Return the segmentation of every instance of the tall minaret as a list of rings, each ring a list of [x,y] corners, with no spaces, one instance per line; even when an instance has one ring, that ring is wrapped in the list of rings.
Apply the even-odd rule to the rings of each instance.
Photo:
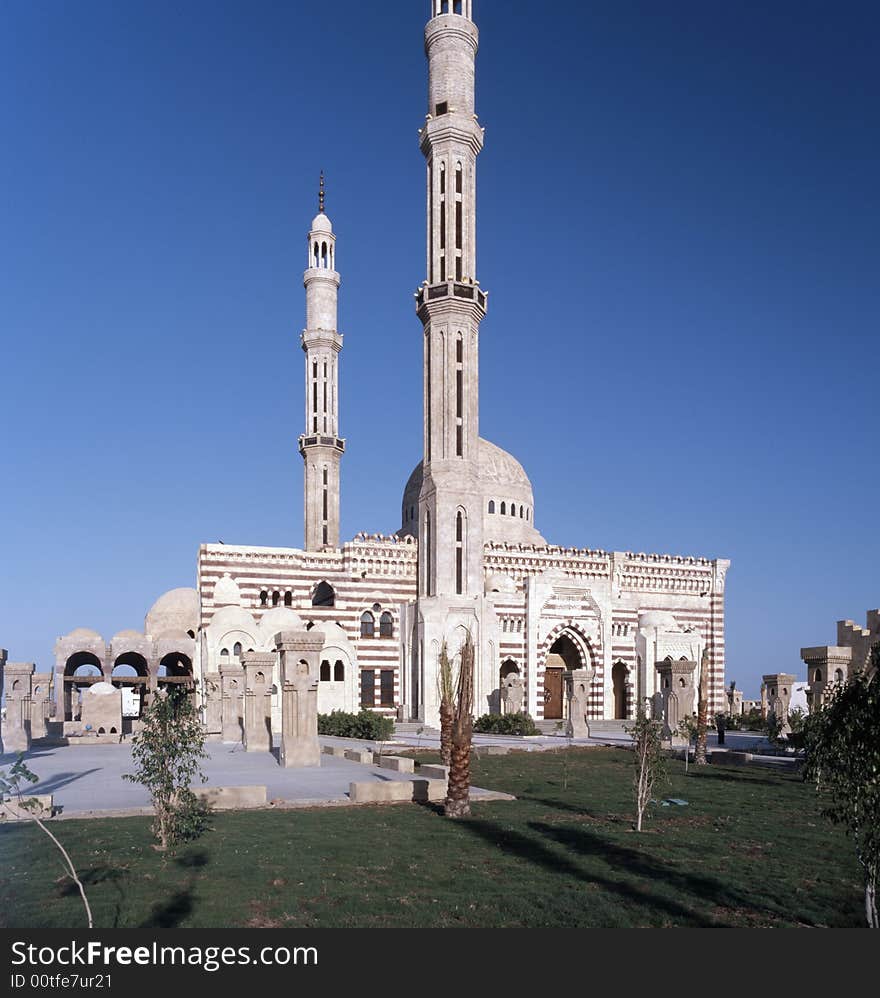
[[[417,294],[417,312],[424,328],[424,439],[423,480],[419,503],[420,572],[419,599],[473,597],[482,593],[482,494],[479,486],[478,365],[479,325],[486,312],[486,296],[476,279],[476,160],[483,144],[483,132],[474,113],[475,59],[478,47],[478,31],[472,19],[472,0],[431,0],[432,16],[425,29],[425,45],[429,66],[428,112],[419,143],[427,161],[427,279]]]
[[[300,337],[305,355],[305,391],[306,413],[305,432],[299,439],[299,448],[305,462],[304,481],[304,549],[312,551],[339,547],[340,461],[346,442],[339,438],[338,415],[338,361],[344,340],[337,330],[337,302],[340,276],[336,269],[336,240],[331,223],[324,210],[324,178],[322,172],[320,181],[319,212],[312,223],[308,244],[308,268],[303,276],[306,295],[306,328]]]

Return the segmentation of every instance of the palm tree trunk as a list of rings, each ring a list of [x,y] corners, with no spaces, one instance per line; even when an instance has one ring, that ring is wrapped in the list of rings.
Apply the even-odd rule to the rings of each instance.
[[[440,704],[440,742],[441,762],[443,766],[450,767],[452,754],[452,738],[453,710],[451,702],[443,699]]]
[[[456,696],[452,708],[451,743],[451,755],[445,814],[453,819],[470,816],[469,790],[470,786],[470,756],[472,739],[473,719],[472,715],[473,701],[474,649],[469,635],[462,649]]]
[[[462,743],[466,740],[454,739],[452,750],[452,758],[445,810],[445,814],[449,817],[458,818],[470,816],[469,790],[470,786],[470,745],[468,737],[466,744]]]
[[[694,761],[694,765],[704,765],[708,764],[707,749],[708,721],[708,674],[709,662],[708,649],[704,649],[701,663],[698,696],[697,732],[696,737]]]

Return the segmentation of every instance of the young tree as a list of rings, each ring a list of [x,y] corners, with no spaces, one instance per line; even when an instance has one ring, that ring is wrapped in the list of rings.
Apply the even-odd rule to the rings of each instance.
[[[652,719],[646,712],[644,703],[640,703],[637,708],[637,713],[634,723],[624,729],[633,737],[634,761],[634,789],[636,808],[636,831],[641,832],[644,813],[652,798],[654,785],[665,776],[665,761],[662,748],[662,731],[660,723]]]
[[[470,816],[469,792],[470,788],[470,757],[472,742],[473,720],[474,648],[469,633],[462,650],[456,693],[452,708],[451,759],[445,813],[447,817],[458,818]]]
[[[708,723],[709,675],[709,659],[708,648],[704,648],[701,659],[700,675],[698,687],[698,704],[697,723],[694,759],[694,765],[708,765],[707,751]]]
[[[864,896],[866,917],[869,928],[879,928],[877,905],[877,881],[880,868],[880,732],[880,685],[876,671],[880,665],[880,645],[875,645],[871,657],[872,673],[857,673],[846,683],[834,687],[824,708],[811,715],[805,724],[804,737],[806,756],[804,778],[815,784],[824,815],[834,823],[844,825],[855,846],[856,854],[864,874]]]
[[[39,782],[39,777],[28,768],[21,753],[8,771],[0,770],[0,795],[14,797],[14,806],[19,818],[32,820],[50,839],[62,855],[70,876],[79,889],[85,910],[89,929],[93,928],[93,921],[90,906],[82,883],[69,855],[60,842],[39,817],[40,804],[36,799],[26,797],[22,792],[22,781],[33,784]]]
[[[158,693],[142,714],[142,729],[133,739],[132,757],[136,767],[135,774],[126,774],[122,778],[146,786],[151,796],[155,817],[152,828],[162,850],[199,834],[205,827],[206,809],[190,788],[194,780],[207,781],[200,769],[200,761],[207,757],[204,745],[205,736],[198,714],[189,697],[183,692]]]
[[[449,659],[447,646],[445,640],[440,650],[438,677],[440,704],[439,708],[440,718],[440,742],[441,762],[443,766],[449,767],[451,763],[454,686],[451,663]]]

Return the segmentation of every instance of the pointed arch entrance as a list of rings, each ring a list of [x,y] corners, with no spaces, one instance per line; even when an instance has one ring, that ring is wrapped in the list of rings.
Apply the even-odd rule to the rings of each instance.
[[[563,632],[556,639],[548,651],[545,662],[544,681],[544,720],[561,720],[564,716],[564,703],[565,673],[581,668],[583,657],[581,651],[572,636],[567,632]]]
[[[612,668],[612,678],[614,718],[618,720],[626,720],[629,716],[629,707],[627,691],[628,681],[628,669],[622,661],[617,661]]]

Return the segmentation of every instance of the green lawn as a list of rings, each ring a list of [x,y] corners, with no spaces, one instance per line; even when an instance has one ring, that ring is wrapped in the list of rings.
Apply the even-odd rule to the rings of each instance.
[[[689,807],[655,807],[641,836],[632,831],[631,754],[616,749],[483,757],[474,763],[474,783],[516,794],[518,801],[476,804],[470,820],[452,823],[432,808],[411,805],[216,814],[209,834],[166,859],[152,850],[148,818],[56,822],[53,827],[72,855],[84,879],[98,926],[410,927],[417,926],[859,926],[863,918],[860,870],[845,836],[818,815],[812,790],[797,778],[761,769],[705,768],[685,777],[680,763],[672,763],[671,779],[660,795],[686,798]],[[84,924],[81,902],[49,840],[34,826],[0,827],[0,923],[10,927],[78,927]]]

